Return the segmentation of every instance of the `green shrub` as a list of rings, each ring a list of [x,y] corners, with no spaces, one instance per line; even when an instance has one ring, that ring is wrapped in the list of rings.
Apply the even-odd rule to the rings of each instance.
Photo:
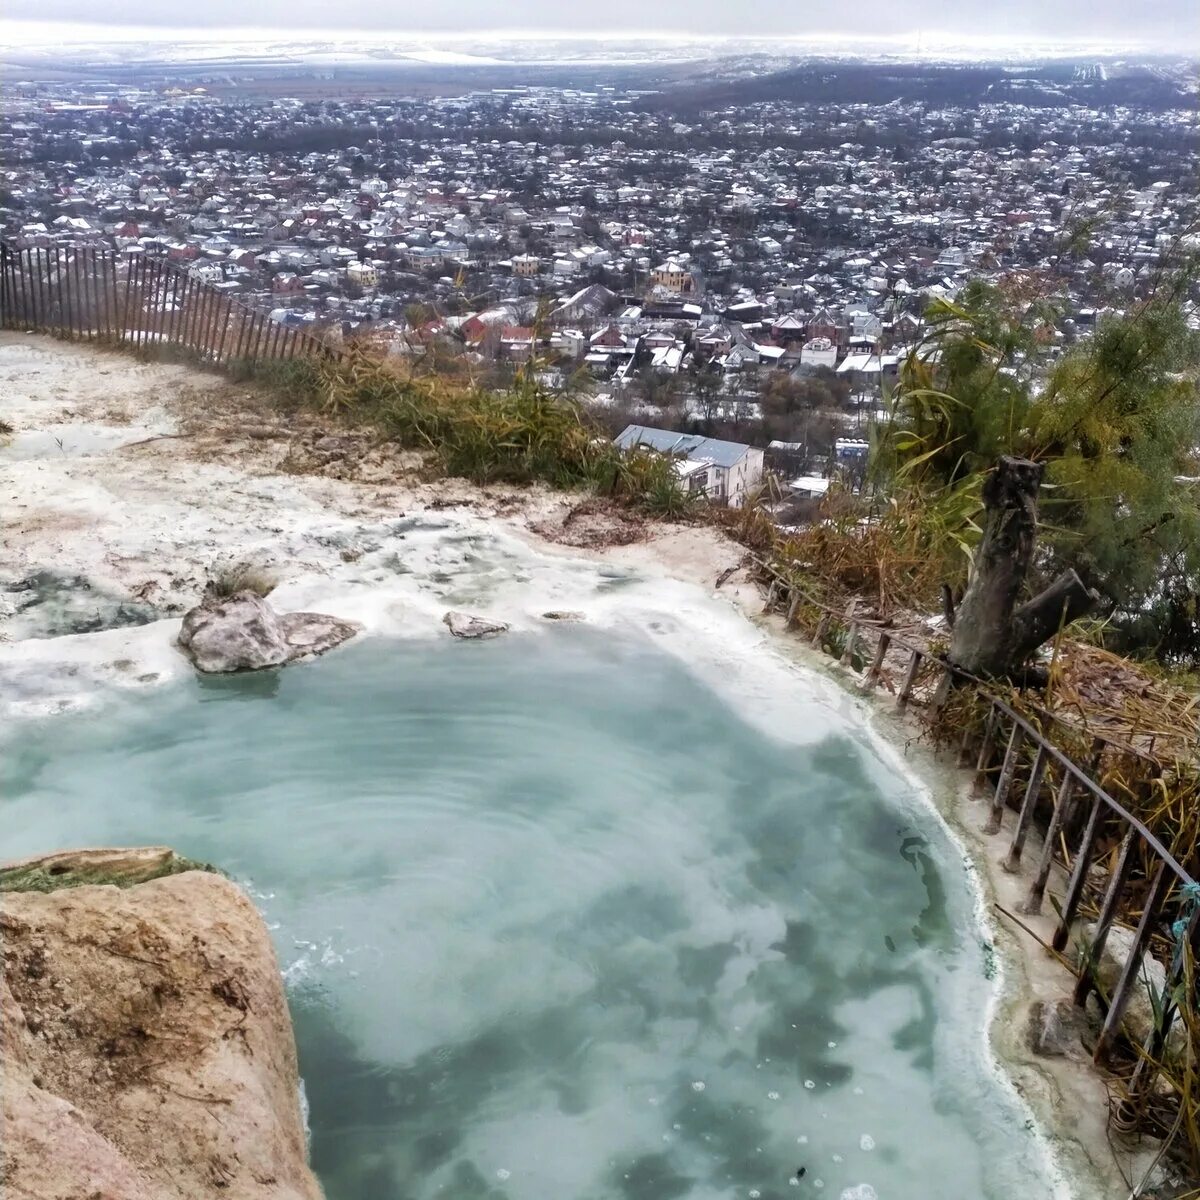
[[[574,400],[548,392],[529,370],[520,372],[512,387],[498,390],[438,374],[421,375],[392,367],[351,350],[342,360],[317,363],[298,361],[271,365],[256,377],[285,401],[311,407],[351,423],[369,425],[400,446],[428,452],[443,473],[480,483],[543,484],[562,489],[587,488],[660,517],[679,518],[694,510],[695,501],[681,484],[670,458],[647,451],[623,452],[589,422]]]

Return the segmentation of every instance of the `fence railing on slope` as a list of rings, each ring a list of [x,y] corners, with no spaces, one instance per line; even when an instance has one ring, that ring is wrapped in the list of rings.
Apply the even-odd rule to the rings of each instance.
[[[984,831],[992,835],[1009,834],[1002,866],[1014,874],[1027,865],[1023,853],[1036,813],[1044,816],[1043,840],[1022,910],[1026,915],[1040,913],[1056,865],[1063,884],[1051,946],[1061,954],[1075,933],[1079,951],[1073,1002],[1081,1008],[1094,993],[1105,1015],[1092,1053],[1096,1062],[1111,1061],[1134,990],[1141,986],[1146,955],[1155,947],[1165,960],[1165,981],[1150,998],[1155,1022],[1139,1044],[1131,1042],[1135,1063],[1125,1082],[1126,1098],[1134,1105],[1151,1094],[1159,1077],[1161,1061],[1179,1011],[1178,1002],[1200,943],[1200,886],[1147,826],[1116,800],[1092,775],[1108,739],[1093,739],[1093,767],[1083,769],[1028,719],[973,678],[927,648],[910,643],[885,626],[816,602],[769,562],[756,560],[768,587],[767,609],[785,611],[788,628],[795,628],[802,607],[818,613],[810,642],[859,672],[865,689],[882,686],[889,655],[901,659],[897,706],[906,710],[919,694],[934,699],[947,676],[974,693],[986,709],[981,733],[967,726],[959,749],[960,761],[973,765],[976,787],[995,773]],[[1130,951],[1108,996],[1102,994],[1096,970],[1118,915],[1138,913]],[[1103,881],[1096,919],[1089,927],[1078,927],[1081,910],[1098,877]],[[1011,808],[1017,815],[1010,831],[1005,828]]]
[[[0,241],[0,327],[46,333],[74,340],[101,342],[145,354],[173,350],[220,369],[236,364],[336,356],[336,350],[304,330],[287,326],[203,281],[168,260],[91,246],[19,247]]]

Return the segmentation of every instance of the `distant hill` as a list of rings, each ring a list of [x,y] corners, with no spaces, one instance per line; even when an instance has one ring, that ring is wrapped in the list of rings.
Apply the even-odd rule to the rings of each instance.
[[[1119,67],[1106,72],[1092,69],[1092,65],[1063,61],[1031,64],[1018,70],[998,64],[925,64],[859,63],[842,61],[817,61],[765,74],[680,85],[643,99],[640,108],[683,113],[761,102],[784,102],[822,104],[863,103],[878,105],[894,101],[969,106],[990,102],[1024,103],[1033,107],[1059,107],[1068,102],[1098,107],[1115,103],[1158,110],[1193,104],[1196,98],[1162,72],[1150,67]]]

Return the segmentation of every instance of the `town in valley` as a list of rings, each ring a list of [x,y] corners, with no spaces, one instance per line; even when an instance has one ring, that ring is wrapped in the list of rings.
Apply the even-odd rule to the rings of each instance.
[[[327,68],[283,71],[242,64],[18,64],[7,69],[0,140],[0,228],[10,248],[106,248],[127,265],[158,258],[286,327],[381,356],[436,361],[503,385],[522,367],[594,412],[613,436],[675,454],[691,489],[739,505],[770,473],[794,508],[823,494],[834,477],[856,483],[900,365],[921,339],[931,300],[954,301],[971,279],[1036,278],[1055,300],[1041,336],[1049,357],[1139,300],[1165,258],[1194,233],[1198,148],[1194,70],[1183,61],[1058,59],[1027,66],[764,58],[697,69],[652,63],[515,70],[430,65],[386,74]]]

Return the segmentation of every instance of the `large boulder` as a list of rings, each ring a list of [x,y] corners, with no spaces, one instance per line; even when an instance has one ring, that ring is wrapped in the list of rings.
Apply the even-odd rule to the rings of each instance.
[[[308,1167],[294,1040],[278,965],[265,924],[245,893],[221,875],[201,870],[161,849],[57,855],[0,869],[0,1195],[99,1200],[193,1200],[204,1195],[243,1200],[320,1200],[321,1190]]]
[[[248,589],[227,597],[207,596],[185,615],[177,642],[200,672],[223,673],[280,666],[299,658],[318,655],[342,643],[358,631],[355,625],[324,614],[310,613],[278,614],[263,597]]]

